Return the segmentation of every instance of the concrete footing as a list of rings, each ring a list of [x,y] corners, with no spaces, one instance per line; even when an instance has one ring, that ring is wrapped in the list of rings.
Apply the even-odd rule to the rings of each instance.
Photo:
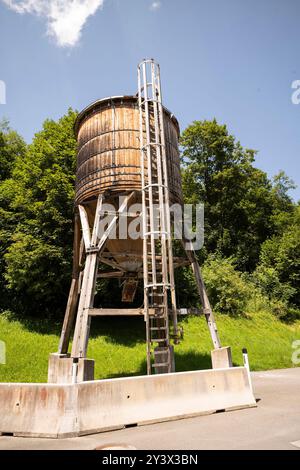
[[[49,355],[48,372],[48,383],[63,384],[69,384],[74,383],[94,380],[94,360],[90,359],[82,358],[77,359],[71,358],[69,354],[62,354],[54,353]]]
[[[0,384],[0,433],[11,433],[17,436],[64,438],[121,428],[135,424],[140,425],[210,413],[220,410],[229,410],[255,406],[256,404],[252,391],[248,373],[245,367],[231,367],[233,368],[207,370],[104,380],[84,382],[75,384]]]
[[[231,348],[229,347],[222,347],[211,351],[212,367],[213,369],[217,369],[228,368],[233,366],[232,359]]]

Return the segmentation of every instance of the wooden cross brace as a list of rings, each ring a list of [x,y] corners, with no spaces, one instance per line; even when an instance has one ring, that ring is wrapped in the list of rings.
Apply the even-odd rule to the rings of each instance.
[[[71,354],[72,358],[79,358],[86,357],[90,325],[89,309],[93,307],[99,260],[108,239],[118,222],[119,218],[126,210],[135,193],[131,192],[124,199],[117,212],[108,225],[104,233],[100,236],[99,232],[101,219],[101,213],[103,201],[103,196],[99,194],[95,215],[93,229],[91,234],[87,213],[84,207],[79,205],[79,215],[75,216],[75,231],[73,261],[73,276],[60,340],[58,354],[67,354],[73,324],[76,315],[76,322],[73,342]],[[78,302],[80,263],[80,223],[81,225],[84,248],[81,250],[85,252],[86,258],[82,278],[80,293]]]

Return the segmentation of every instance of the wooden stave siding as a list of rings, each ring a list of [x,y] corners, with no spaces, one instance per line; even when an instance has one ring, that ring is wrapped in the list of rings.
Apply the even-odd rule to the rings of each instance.
[[[95,108],[91,109],[79,123],[77,135],[78,145],[76,191],[76,204],[95,198],[99,193],[110,191],[114,193],[141,189],[140,155],[139,138],[139,114],[136,97],[129,101],[109,100],[102,102]],[[182,203],[182,198],[179,151],[178,146],[178,128],[169,113],[165,110],[165,129],[170,197],[171,202],[177,202]],[[116,132],[112,132],[114,120]]]

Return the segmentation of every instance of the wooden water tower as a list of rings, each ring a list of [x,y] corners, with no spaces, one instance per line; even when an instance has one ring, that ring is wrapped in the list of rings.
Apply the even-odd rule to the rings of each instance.
[[[159,65],[152,60],[144,60],[138,67],[138,92],[136,96],[117,96],[99,100],[87,107],[79,114],[75,125],[78,147],[75,210],[75,228],[73,258],[73,275],[58,352],[50,356],[48,382],[75,382],[93,379],[93,361],[86,358],[91,317],[99,315],[142,314],[146,323],[147,373],[167,373],[175,370],[173,348],[171,344],[170,325],[173,325],[172,337],[175,343],[179,340],[174,275],[174,267],[189,263],[193,268],[203,309],[215,348],[220,348],[218,333],[194,251],[188,250],[184,259],[174,259],[172,247],[172,229],[173,221],[170,212],[170,205],[174,203],[182,205],[179,151],[178,147],[179,127],[177,120],[162,104],[160,73]],[[124,311],[109,309],[94,309],[94,299],[97,277],[123,279],[122,299],[125,303]],[[140,216],[142,238],[120,237],[117,231],[126,216],[126,227]],[[138,282],[144,282],[144,305],[142,309],[132,309],[128,302],[133,301]],[[75,323],[72,351],[68,353],[70,338]],[[138,203],[141,207],[139,212],[134,209]],[[104,270],[99,271],[99,265],[107,266]]]

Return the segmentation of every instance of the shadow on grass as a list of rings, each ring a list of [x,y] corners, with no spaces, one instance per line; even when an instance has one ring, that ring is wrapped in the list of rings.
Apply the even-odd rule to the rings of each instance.
[[[96,338],[99,336],[104,336],[107,342],[112,344],[121,345],[129,347],[132,347],[138,344],[145,342],[145,323],[143,317],[138,318],[128,317],[104,317],[92,319],[91,325],[90,338]]]
[[[2,316],[6,319],[11,322],[19,322],[26,330],[43,335],[60,335],[63,319],[61,320],[48,318],[38,317],[24,317],[16,313],[9,311],[0,312],[0,317]]]
[[[194,371],[197,370],[211,369],[211,358],[209,354],[201,354],[196,352],[192,352],[179,353],[175,353],[176,372]],[[107,379],[117,378],[132,377],[139,376],[147,374],[147,367],[146,360],[144,360],[136,371],[132,372],[121,371],[113,374],[109,374],[109,375],[105,377]],[[96,376],[94,379],[99,380],[104,378],[103,376]]]
[[[179,352],[175,352],[175,356],[176,372],[192,371],[196,370],[209,369],[212,367],[211,362],[211,358],[210,354],[202,353],[198,353],[197,351]]]
[[[90,334],[90,338],[95,338],[99,336],[104,336],[109,343],[127,346],[132,346],[145,341],[145,325],[143,317],[102,317],[100,318],[92,318]],[[12,312],[6,311],[1,313],[0,314],[5,318],[11,322],[16,321],[20,323],[26,330],[43,335],[53,335],[60,336],[63,323],[63,317],[62,320],[45,318],[25,317],[25,318]]]
[[[120,378],[133,377],[137,376],[146,375],[147,373],[147,367],[146,360],[143,360],[137,370],[133,372],[125,371],[116,372],[112,374],[108,374],[105,378],[107,379]],[[95,376],[95,380],[103,379],[103,376],[98,376],[100,377]]]

